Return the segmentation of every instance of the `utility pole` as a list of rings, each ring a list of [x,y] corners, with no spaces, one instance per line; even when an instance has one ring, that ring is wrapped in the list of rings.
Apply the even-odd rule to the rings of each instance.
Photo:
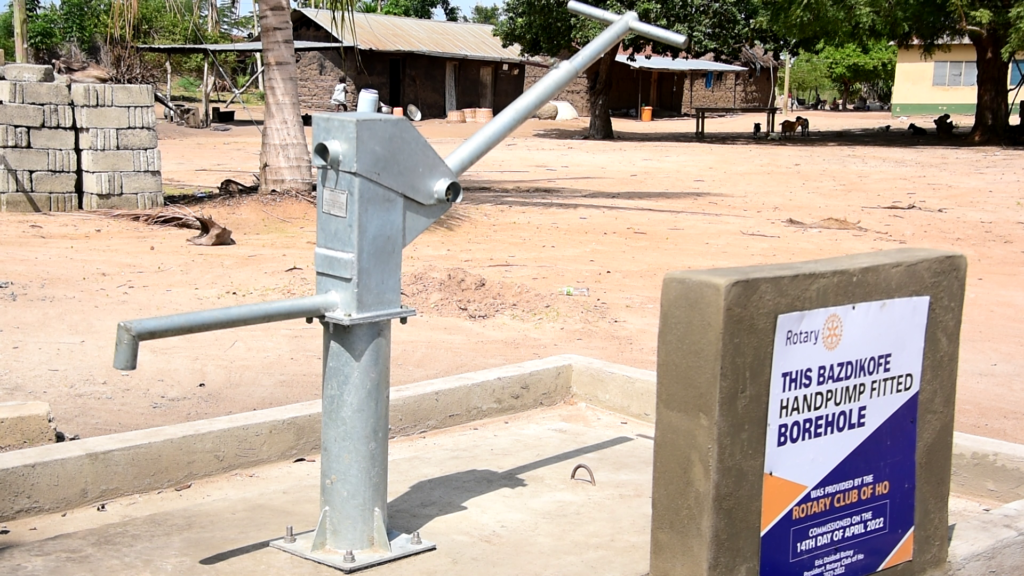
[[[790,100],[789,96],[790,86],[790,74],[791,60],[788,51],[784,53],[785,63],[783,105],[783,112],[784,116],[788,115],[790,111]]]
[[[15,54],[17,63],[27,63],[28,59],[27,54],[27,26],[26,5],[25,0],[13,0],[13,15]]]

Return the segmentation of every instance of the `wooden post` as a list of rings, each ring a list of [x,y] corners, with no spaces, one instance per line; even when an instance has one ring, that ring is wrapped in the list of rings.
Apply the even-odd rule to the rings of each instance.
[[[638,84],[638,104],[636,112],[636,121],[639,122],[641,121],[643,103],[642,102],[642,73],[643,73],[641,69],[636,69],[635,72],[637,76]]]
[[[693,110],[693,100],[694,78],[694,73],[689,71],[688,75],[690,78],[690,109]]]
[[[790,82],[790,66],[791,60],[788,52],[784,53],[785,63],[784,83],[783,106],[783,112],[784,116],[788,116],[790,109],[790,100],[789,96]]]
[[[27,26],[26,5],[25,0],[13,0],[13,7],[14,40],[16,63],[28,63],[27,50]]]
[[[204,56],[203,82],[202,87],[202,108],[201,127],[205,128],[209,126],[211,121],[210,114],[210,102],[209,102],[212,85],[209,70],[209,55]]]
[[[657,88],[659,76],[659,71],[653,71],[651,81],[649,98],[648,105],[653,108],[658,106],[657,99],[658,93]]]
[[[169,52],[167,55],[165,67],[166,67],[167,81],[166,95],[168,103],[170,103],[172,98],[172,76],[171,55]]]

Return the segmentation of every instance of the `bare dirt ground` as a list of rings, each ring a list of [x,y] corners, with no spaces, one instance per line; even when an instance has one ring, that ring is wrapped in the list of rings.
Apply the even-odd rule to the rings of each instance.
[[[420,315],[394,330],[392,378],[397,385],[564,353],[574,353],[654,370],[661,280],[669,270],[787,262],[908,246],[954,249],[967,254],[970,267],[961,346],[957,430],[1024,443],[1024,345],[1017,334],[1024,305],[1019,271],[1024,260],[1024,150],[973,146],[909,136],[905,123],[881,113],[810,112],[811,136],[783,142],[753,141],[749,134],[756,115],[707,120],[708,138],[695,141],[692,120],[614,121],[620,139],[600,143],[579,139],[586,122],[530,122],[465,175],[466,201],[405,250],[405,293]],[[82,215],[0,215],[0,400],[48,400],[61,430],[91,436],[217,416],[320,398],[320,326],[297,321],[143,343],[138,371],[121,373],[111,367],[116,322],[120,320],[312,294],[315,209],[299,200],[278,197],[210,202],[199,207],[235,231],[236,246],[203,248],[184,242],[193,232]],[[227,176],[246,182],[258,166],[259,132],[239,121],[227,132],[197,131],[160,124],[165,184],[184,189],[215,186]],[[479,126],[428,121],[418,127],[444,156]],[[589,297],[558,296],[564,286],[588,287]],[[847,220],[842,229],[800,226],[828,219]],[[930,119],[910,119],[930,128]]]

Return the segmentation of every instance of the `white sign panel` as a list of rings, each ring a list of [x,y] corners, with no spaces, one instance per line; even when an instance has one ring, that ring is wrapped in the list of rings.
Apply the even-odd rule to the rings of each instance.
[[[774,345],[766,445],[762,513],[761,573],[776,576],[863,576],[911,559],[913,544],[917,402],[920,382],[929,297],[912,297],[790,313],[778,317]]]

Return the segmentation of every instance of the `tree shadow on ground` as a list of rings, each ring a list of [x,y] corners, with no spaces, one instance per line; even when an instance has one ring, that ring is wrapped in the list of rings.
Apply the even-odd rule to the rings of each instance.
[[[820,147],[831,146],[913,148],[921,147],[962,148],[983,146],[967,140],[967,128],[961,127],[952,138],[940,138],[931,131],[927,136],[913,136],[904,124],[894,123],[887,133],[874,129],[816,130],[812,124],[810,134],[805,137],[797,135],[778,140],[766,140],[763,131],[759,139],[754,139],[752,132],[710,132],[699,139],[692,130],[693,124],[679,125],[681,130],[670,132],[635,132],[620,128],[615,129],[616,140],[627,142],[680,143],[696,143],[710,145],[784,146]],[[534,137],[555,140],[585,140],[586,129],[553,128],[536,131]]]
[[[730,195],[718,193],[694,191],[597,191],[560,187],[519,186],[521,182],[532,181],[499,181],[473,180],[463,183],[464,194],[462,204],[469,205],[511,206],[539,208],[583,209],[607,211],[648,212],[710,216],[735,216],[703,211],[694,211],[636,205],[619,205],[593,201],[595,200],[627,200],[692,199],[708,197],[725,197]],[[574,177],[565,180],[576,180]]]

